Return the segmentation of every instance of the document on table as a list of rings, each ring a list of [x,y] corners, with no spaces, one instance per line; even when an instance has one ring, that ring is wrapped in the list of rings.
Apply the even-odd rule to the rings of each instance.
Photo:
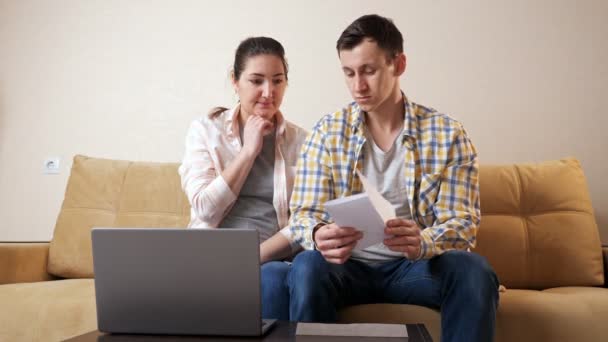
[[[386,337],[405,338],[407,341],[408,335],[406,324],[388,324],[366,323],[340,324],[310,323],[301,323],[297,323],[296,335],[305,336],[338,336],[361,337]]]
[[[391,237],[384,234],[385,222],[396,217],[395,210],[391,203],[385,199],[367,179],[357,170],[357,174],[361,181],[365,191],[362,193],[325,202],[324,207],[338,226],[355,228],[363,232],[363,237],[357,244],[356,250],[360,250],[382,242],[386,238]]]

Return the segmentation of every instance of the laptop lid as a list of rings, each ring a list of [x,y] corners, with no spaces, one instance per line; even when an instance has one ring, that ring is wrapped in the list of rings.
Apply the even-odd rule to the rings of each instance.
[[[257,336],[262,334],[261,320],[259,247],[258,231],[247,229],[216,229],[94,228],[92,232],[93,254],[98,325],[99,331],[120,333]]]

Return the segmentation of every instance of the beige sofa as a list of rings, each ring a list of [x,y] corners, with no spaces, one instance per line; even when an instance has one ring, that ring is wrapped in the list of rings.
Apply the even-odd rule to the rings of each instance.
[[[583,172],[577,160],[568,159],[535,164],[481,167],[481,186],[482,222],[475,251],[487,257],[508,290],[502,293],[497,318],[496,341],[595,341],[608,339],[608,291],[605,287],[605,267],[608,248],[602,250]],[[0,243],[0,341],[56,341],[96,329],[96,319],[90,234],[91,226],[185,227],[189,219],[189,205],[181,190],[176,164],[135,162],[99,159],[75,156],[63,204],[57,220],[52,241],[48,243]],[[346,322],[382,322],[425,323],[436,341],[440,339],[440,314],[434,310],[410,305],[373,304],[350,307],[341,311],[341,319]]]

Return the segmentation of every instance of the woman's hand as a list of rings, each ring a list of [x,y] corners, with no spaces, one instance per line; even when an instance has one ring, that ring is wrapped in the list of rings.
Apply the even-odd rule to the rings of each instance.
[[[242,151],[244,152],[249,156],[255,158],[261,151],[263,144],[263,137],[271,133],[274,128],[274,123],[259,116],[255,115],[249,115],[245,124],[243,135],[243,147]]]

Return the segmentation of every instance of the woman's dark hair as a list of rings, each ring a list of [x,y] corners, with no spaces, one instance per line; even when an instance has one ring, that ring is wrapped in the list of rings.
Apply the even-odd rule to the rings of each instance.
[[[283,46],[275,39],[268,37],[251,37],[242,41],[236,49],[233,67],[233,74],[234,80],[238,81],[239,80],[249,58],[261,55],[272,55],[278,57],[281,61],[284,68],[285,77],[287,80],[288,66],[285,56],[285,52]],[[209,118],[214,118],[227,109],[223,107],[214,107],[209,113]]]
[[[374,14],[362,16],[349,25],[342,33],[337,42],[336,47],[338,52],[345,50],[350,50],[360,44],[364,39],[369,38],[376,42],[379,47],[386,52],[388,59],[392,59],[398,54],[403,52],[403,36],[391,19]]]

